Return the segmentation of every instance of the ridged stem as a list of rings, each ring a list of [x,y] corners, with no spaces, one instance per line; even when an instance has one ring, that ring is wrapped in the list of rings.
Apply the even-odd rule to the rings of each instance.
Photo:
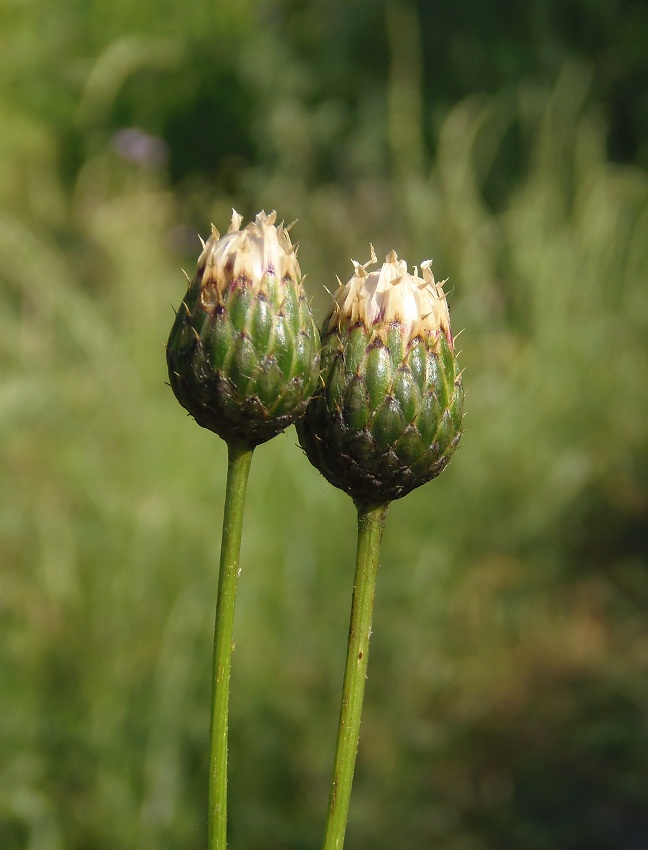
[[[382,533],[388,505],[379,506],[358,504],[358,533],[355,576],[337,743],[329,802],[329,810],[323,849],[328,850],[342,850],[348,817],[355,762],[358,743],[367,667],[374,597]]]
[[[231,443],[228,447],[228,465],[221,548],[214,642],[210,742],[208,834],[208,850],[225,850],[227,842],[227,763],[229,691],[234,613],[238,574],[245,497],[253,449],[246,445]]]

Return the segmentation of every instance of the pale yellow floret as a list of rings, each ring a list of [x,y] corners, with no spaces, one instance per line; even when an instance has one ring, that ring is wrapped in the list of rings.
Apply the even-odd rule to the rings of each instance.
[[[371,245],[371,260],[364,264],[353,261],[355,272],[346,285],[340,285],[335,295],[336,308],[330,317],[328,330],[343,325],[348,326],[360,322],[377,334],[382,336],[389,325],[396,322],[402,325],[407,336],[411,339],[422,334],[443,332],[452,347],[449,312],[442,282],[436,282],[431,269],[431,259],[421,263],[421,277],[416,266],[413,274],[408,272],[406,261],[399,260],[395,250],[390,252],[380,270],[369,272],[366,267],[376,262],[375,252]]]
[[[244,279],[257,289],[261,289],[265,276],[274,276],[279,279],[287,277],[296,282],[300,280],[301,274],[296,255],[296,246],[292,245],[288,231],[283,225],[275,226],[276,212],[267,214],[263,211],[257,214],[256,219],[241,229],[242,216],[233,209],[231,223],[226,234],[221,236],[213,224],[211,236],[204,245],[197,268],[204,268],[201,282],[203,287],[209,284],[222,293],[232,282]]]

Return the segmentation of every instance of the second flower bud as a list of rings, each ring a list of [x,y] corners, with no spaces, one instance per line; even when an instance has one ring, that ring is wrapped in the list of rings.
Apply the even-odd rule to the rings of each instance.
[[[377,260],[372,250],[372,261],[363,265],[356,263],[354,276],[336,292],[334,308],[322,329],[322,384],[297,427],[300,442],[311,462],[331,483],[349,493],[357,503],[382,505],[402,496],[440,474],[457,446],[461,435],[463,388],[455,354],[448,309],[442,285],[434,280],[429,260],[421,265],[422,277],[408,272],[407,266],[392,250],[380,271],[368,272],[366,267]]]

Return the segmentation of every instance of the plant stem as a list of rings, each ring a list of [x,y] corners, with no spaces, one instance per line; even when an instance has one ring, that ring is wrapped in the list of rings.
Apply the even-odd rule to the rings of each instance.
[[[388,505],[379,506],[358,504],[358,534],[355,577],[337,744],[329,802],[329,811],[324,842],[324,850],[342,850],[348,816],[355,761],[358,744],[367,665],[373,606],[381,538]]]
[[[208,837],[208,850],[225,850],[227,842],[227,768],[229,691],[234,613],[238,575],[245,496],[251,460],[254,449],[246,445],[231,442],[228,446],[228,465],[221,548],[215,628],[213,660],[212,700],[210,738]]]

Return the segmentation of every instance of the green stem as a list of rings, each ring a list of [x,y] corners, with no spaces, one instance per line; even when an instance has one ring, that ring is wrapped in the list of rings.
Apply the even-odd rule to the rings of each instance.
[[[227,842],[227,767],[229,690],[234,612],[238,576],[244,505],[251,459],[254,449],[243,444],[228,444],[228,465],[221,548],[213,658],[212,703],[210,737],[210,763],[208,827],[208,850],[225,850]]]
[[[323,850],[342,850],[348,816],[355,761],[358,744],[369,648],[373,605],[382,533],[388,505],[379,506],[358,504],[358,535],[355,577],[337,744],[329,802],[329,810]]]

